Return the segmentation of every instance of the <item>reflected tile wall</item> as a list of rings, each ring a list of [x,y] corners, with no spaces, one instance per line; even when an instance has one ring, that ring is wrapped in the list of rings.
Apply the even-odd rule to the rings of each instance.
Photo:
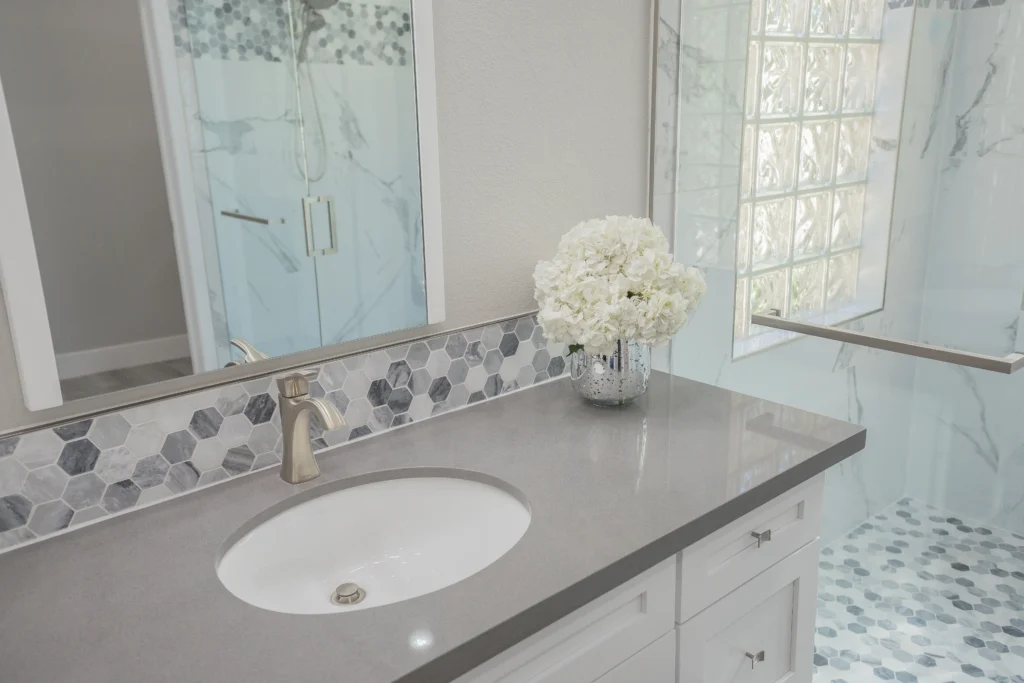
[[[270,377],[187,395],[0,440],[0,551],[52,535],[73,527],[129,511],[279,464],[282,444],[277,388]],[[309,393],[334,403],[346,418],[345,428],[325,434],[314,421],[309,434],[317,451],[403,426],[564,375],[566,345],[548,342],[533,315],[336,360],[304,369],[314,376]]]

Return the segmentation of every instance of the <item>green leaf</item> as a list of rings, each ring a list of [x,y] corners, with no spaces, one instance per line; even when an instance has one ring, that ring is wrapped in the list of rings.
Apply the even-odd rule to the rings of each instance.
[[[570,344],[568,347],[568,353],[571,355],[578,351],[583,351],[585,347],[581,344]]]

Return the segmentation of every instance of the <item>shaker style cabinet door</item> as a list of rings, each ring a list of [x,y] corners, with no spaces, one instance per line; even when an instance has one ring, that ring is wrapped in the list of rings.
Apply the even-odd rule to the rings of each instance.
[[[599,678],[595,683],[675,683],[676,665],[676,631],[671,631],[641,651]]]
[[[818,553],[818,544],[815,540],[768,569],[678,627],[679,683],[811,683],[812,665]]]

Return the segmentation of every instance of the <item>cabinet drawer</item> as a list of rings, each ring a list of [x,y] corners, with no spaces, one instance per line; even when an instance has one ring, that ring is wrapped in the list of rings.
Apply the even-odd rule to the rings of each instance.
[[[675,683],[676,669],[676,634],[671,630],[656,641],[639,652],[598,679],[595,683]]]
[[[823,477],[819,476],[760,507],[695,545],[683,550],[680,557],[680,581],[677,623],[682,623],[705,608],[817,537],[819,533]],[[762,534],[762,541],[757,541],[756,534]]]
[[[818,555],[818,541],[813,541],[677,628],[679,683],[811,683]]]
[[[675,596],[676,556],[667,560],[574,612],[458,679],[458,683],[592,683],[664,635],[673,633]]]

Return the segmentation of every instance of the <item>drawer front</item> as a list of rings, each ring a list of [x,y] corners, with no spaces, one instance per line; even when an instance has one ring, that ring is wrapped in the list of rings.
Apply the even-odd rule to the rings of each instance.
[[[681,553],[680,570],[679,605],[676,620],[681,623],[816,538],[819,534],[821,505],[824,478],[819,476],[755,510]]]
[[[812,667],[818,553],[818,543],[816,539],[677,628],[679,683],[811,683]]]
[[[598,679],[595,683],[675,683],[676,669],[676,633],[671,631]]]
[[[458,683],[592,683],[664,635],[673,633],[674,623],[676,557],[672,557],[564,618],[458,679]]]

